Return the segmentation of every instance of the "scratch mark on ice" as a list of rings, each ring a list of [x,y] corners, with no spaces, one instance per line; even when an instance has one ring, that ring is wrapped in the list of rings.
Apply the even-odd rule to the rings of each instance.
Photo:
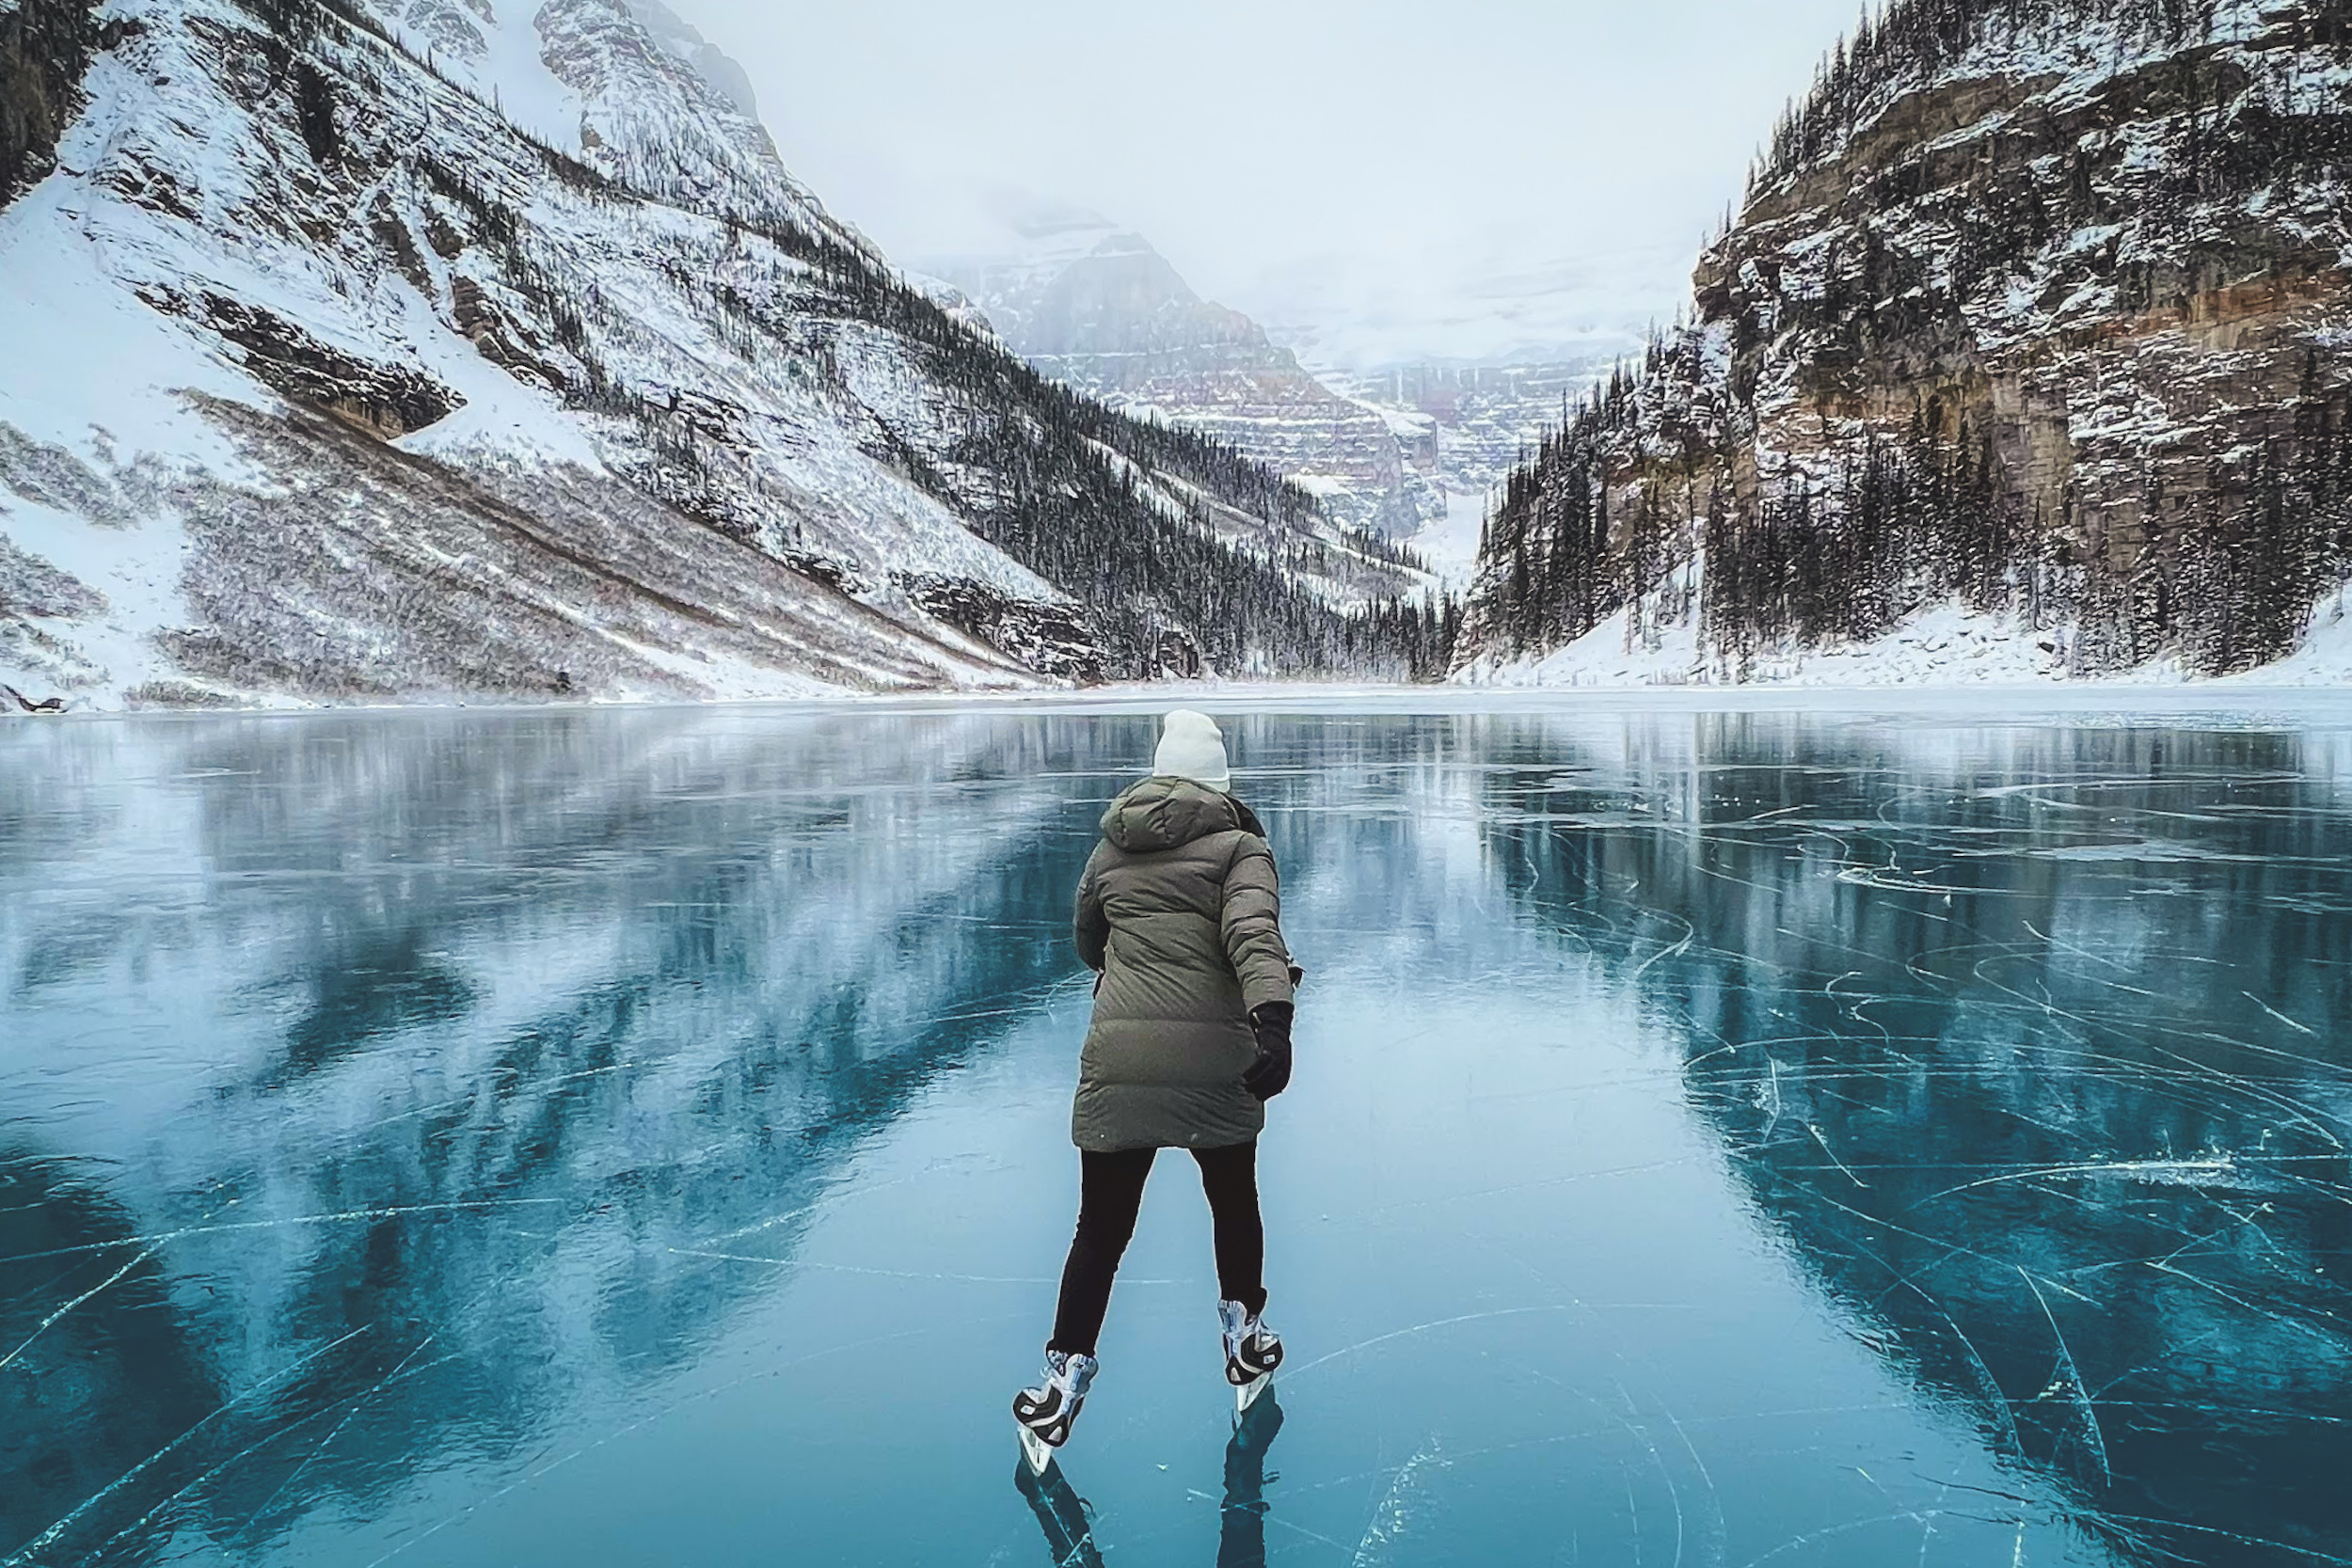
[[[2245,996],[2273,1019],[2309,1037],[2317,1037],[2317,1032],[2272,1007],[2249,991],[2241,991]]]
[[[183,1445],[218,1418],[291,1377],[308,1365],[370,1330],[373,1324],[363,1324],[301,1357],[275,1374],[264,1379],[199,1419],[180,1435],[85,1500],[8,1559],[0,1560],[0,1568],[12,1568],[34,1561],[35,1555],[53,1544],[76,1520]]]
[[[1859,1188],[1867,1189],[1869,1184],[1862,1180],[1857,1174],[1836,1155],[1818,1125],[1808,1121],[1805,1125],[1808,1132],[1836,1167]]]
[[[1287,1373],[1289,1379],[1294,1380],[1321,1366],[1384,1343],[1458,1324],[1528,1315],[1565,1313],[1580,1309],[1579,1304],[1566,1303],[1546,1306],[1499,1309],[1447,1318],[1395,1330],[1335,1350]]]
[[[159,1243],[138,1253],[101,1282],[58,1307],[39,1323],[25,1339],[5,1356],[0,1356],[0,1369],[5,1369],[24,1354],[26,1350],[49,1329],[71,1313],[120,1280],[161,1249]]]
[[[2107,1453],[2095,1410],[2090,1400],[2084,1380],[2043,1294],[2031,1275],[2020,1265],[2017,1271],[2028,1286],[2052,1330],[2058,1352],[2060,1375],[2084,1421],[2089,1449],[2097,1463],[2103,1481],[2112,1484],[2112,1478]]]

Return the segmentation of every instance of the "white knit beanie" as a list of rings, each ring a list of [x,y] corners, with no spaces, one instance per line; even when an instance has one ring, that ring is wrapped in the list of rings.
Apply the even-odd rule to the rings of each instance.
[[[1175,710],[1165,716],[1163,736],[1154,753],[1153,775],[1186,778],[1220,792],[1230,790],[1231,773],[1223,736],[1215,721],[1204,714],[1190,710]]]

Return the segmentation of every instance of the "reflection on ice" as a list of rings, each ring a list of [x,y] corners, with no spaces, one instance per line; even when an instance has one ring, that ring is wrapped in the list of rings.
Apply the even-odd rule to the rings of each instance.
[[[1283,1420],[1277,1394],[1271,1388],[1236,1419],[1223,1458],[1223,1491],[1219,1499],[1216,1568],[1265,1568],[1268,1560],[1266,1543],[1266,1458]],[[1014,1467],[1015,1485],[1043,1533],[1048,1560],[1058,1568],[1103,1568],[1104,1549],[1096,1541],[1094,1514],[1056,1462],[1040,1476],[1024,1458]]]
[[[1689,714],[1248,717],[1232,723],[1244,790],[1276,838],[1301,958],[1300,1078],[1265,1144],[1270,1269],[1295,1360],[1237,1431],[1216,1370],[1198,1197],[1158,1183],[1114,1307],[1089,1426],[1044,1481],[1007,1487],[1006,1396],[1033,1362],[1075,1192],[1066,1093],[1086,998],[1064,925],[1098,805],[1150,749],[1146,717],[715,712],[337,717],[52,726],[4,737],[0,810],[0,1563],[772,1560],[1152,1562],[2349,1562],[2352,1209],[2352,732],[2321,720],[2236,725]]]
[[[1101,1568],[1104,1558],[1094,1540],[1092,1520],[1089,1510],[1057,1465],[1051,1465],[1041,1476],[1033,1470],[1025,1457],[1015,1461],[1015,1485],[1030,1508],[1043,1532],[1050,1560],[1058,1568]]]
[[[747,1237],[787,1249],[846,1150],[1058,977],[1067,961],[1036,918],[1084,855],[1054,831],[1060,787],[1036,734],[1009,728],[968,746],[952,721],[917,725],[872,758],[822,727],[755,751],[641,721],[523,721],[483,746],[483,724],[410,721],[79,730],[63,747],[83,768],[8,773],[9,1101],[24,1110],[0,1137],[0,1256],[9,1259],[0,1391],[0,1550],[30,1543],[41,1561],[136,1554],[181,1525],[247,1550],[331,1495],[366,1509],[405,1476],[405,1456],[354,1444],[357,1430],[397,1430],[406,1447],[516,1448],[584,1376],[631,1386],[691,1357],[738,1296],[762,1281],[657,1243]],[[934,835],[918,828],[935,800],[999,781],[993,823]],[[89,779],[114,770],[171,782],[104,794]],[[62,842],[83,847],[71,876],[41,865]]]
[[[1216,1568],[1264,1568],[1268,1560],[1266,1542],[1266,1458],[1283,1421],[1277,1393],[1270,1388],[1235,1420],[1233,1433],[1225,1447]],[[1094,1537],[1094,1517],[1090,1507],[1079,1497],[1057,1462],[1040,1475],[1024,1459],[1014,1466],[1015,1485],[1042,1530],[1049,1560],[1057,1568],[1102,1568],[1105,1556]]]
[[[2051,730],[2006,736],[1999,755],[1901,767],[1877,734],[1851,738],[1729,720],[1702,722],[1690,767],[1633,768],[1603,797],[1502,795],[1495,815],[1516,895],[1572,941],[1623,951],[1653,1008],[1687,1041],[1689,1091],[1762,1205],[1854,1317],[1922,1386],[1970,1402],[1987,1444],[2063,1478],[2085,1523],[2125,1557],[2207,1561],[2334,1560],[2351,1544],[2340,1486],[2352,1456],[2342,1400],[2352,1384],[2352,1302],[2340,1283],[2352,1233],[2352,1079],[2338,1043],[2352,972],[2344,906],[2352,829],[2331,770],[2308,770],[2296,736]],[[1657,811],[1657,830],[1559,834],[1508,825],[1526,810],[1610,812],[1638,793]]]

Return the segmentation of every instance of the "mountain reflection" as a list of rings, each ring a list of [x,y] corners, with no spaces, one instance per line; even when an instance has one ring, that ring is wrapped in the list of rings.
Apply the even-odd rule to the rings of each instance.
[[[975,1323],[1051,1289],[995,1259],[1064,1223],[1059,1116],[1086,994],[1067,938],[1068,901],[1101,805],[1152,749],[1149,717],[709,712],[340,716],[17,728],[0,781],[0,1562],[290,1561],[364,1539],[363,1561],[436,1538],[432,1531],[709,1384],[799,1354],[742,1343],[812,1234],[904,1142],[912,1180],[868,1253],[881,1284],[790,1321],[849,1346],[874,1302],[951,1321],[929,1367],[977,1357]],[[2010,1466],[2032,1508],[1979,1498],[1994,1535],[2064,1493],[2106,1557],[2237,1565],[2352,1560],[2340,1479],[2351,1464],[2352,1072],[2352,760],[2325,731],[1619,714],[1240,719],[1228,727],[1279,856],[1314,1028],[1378,986],[1436,999],[1402,1020],[1466,1067],[1418,1081],[1469,1097],[1489,986],[1519,1011],[1608,971],[1606,1006],[1562,1007],[1563,1030],[1641,1016],[1680,1051],[1640,1092],[1693,1148],[1720,1145],[1755,1208],[1840,1323]],[[1234,1563],[1289,1555],[1352,1471],[1266,1492],[1270,1400],[1193,1498]],[[1588,1544],[1616,1528],[1615,1475],[1574,1472],[1576,1419],[1509,1402],[1493,1459],[1464,1448],[1460,1485],[1556,1463]],[[1006,1493],[993,1457],[986,1486],[1020,1528],[1019,1556],[1109,1553],[1066,1483]],[[930,1136],[959,1117],[1039,1165],[964,1208]],[[1324,1346],[1284,1453],[1327,1459],[1344,1347]],[[951,1453],[963,1427],[913,1434],[876,1410],[851,1434],[869,1456],[918,1436]],[[776,1392],[818,1411],[867,1372],[845,1361]],[[1168,1514],[1107,1522],[1132,1551],[1167,1535]],[[1401,1090],[1372,1087],[1391,1134],[1421,1135]],[[1366,1323],[1366,1345],[1402,1345],[1430,1313]],[[1004,1436],[959,1384],[953,1419]],[[1656,1214],[1661,1248],[1712,1235]],[[1303,1133],[1342,1096],[1286,1103]],[[1448,1379],[1464,1428],[1494,1412]],[[705,1453],[674,1430],[635,1456]],[[462,1560],[510,1560],[485,1528]],[[1479,1181],[1509,1191],[1514,1145]],[[1359,1226],[1357,1194],[1319,1200]]]
[[[1868,1339],[1934,1395],[1963,1402],[1994,1450],[2057,1474],[2084,1504],[2081,1519],[2125,1560],[2229,1564],[2344,1560],[2352,1550],[2342,1477],[2351,1472],[2352,1269],[2352,1085],[2340,1029],[2352,1011],[2352,826],[2336,754],[2294,733],[2001,727],[1918,736],[1786,717],[1708,717],[1597,743],[1526,727],[1493,754],[1597,764],[1593,772],[1495,773],[1486,789],[1488,857],[1524,911],[1565,942],[1615,954],[1662,1026],[1686,1040],[1686,1087],[1759,1203]]]
[[[785,1259],[842,1162],[924,1087],[1043,1002],[1072,969],[1065,912],[1104,784],[1072,766],[1070,731],[1007,721],[912,719],[891,730],[814,719],[737,735],[724,719],[559,715],[107,727],[71,737],[100,752],[87,768],[16,768],[0,781],[0,951],[16,1016],[40,1023],[5,1063],[19,1094],[101,1052],[120,1061],[112,1104],[29,1104],[0,1164],[0,1552],[33,1561],[150,1561],[175,1532],[246,1550],[331,1498],[366,1511],[431,1456],[512,1452],[583,1384],[635,1387],[691,1360],[739,1304],[775,1277],[697,1256],[732,1243]]]

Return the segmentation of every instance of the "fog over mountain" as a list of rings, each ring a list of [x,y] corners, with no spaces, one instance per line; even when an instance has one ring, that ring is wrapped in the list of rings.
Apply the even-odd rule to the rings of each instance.
[[[1643,7],[1470,0],[1438,13],[1394,0],[1343,6],[1328,0],[1216,0],[1168,9],[1024,0],[979,8],[935,0],[881,0],[856,7],[673,0],[679,14],[744,66],[787,161],[895,257],[997,254],[1009,249],[1008,216],[1044,198],[1083,205],[1150,240],[1203,297],[1250,315],[1312,367],[1355,371],[1437,358],[1532,364],[1638,346],[1649,322],[1670,320],[1688,295],[1690,255],[1740,189],[1756,137],[1856,13],[1851,0],[1735,5],[1672,0]]]

